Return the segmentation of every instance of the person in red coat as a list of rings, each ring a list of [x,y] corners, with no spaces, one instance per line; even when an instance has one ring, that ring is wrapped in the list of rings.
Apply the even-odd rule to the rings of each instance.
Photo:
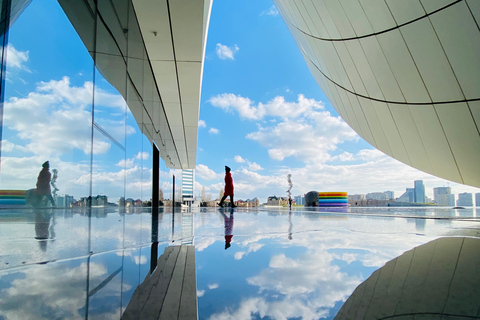
[[[228,197],[226,196],[230,196],[231,206],[232,208],[236,207],[236,206],[233,199],[234,195],[234,191],[233,180],[230,171],[232,170],[227,166],[225,166],[225,182],[224,195],[221,200],[219,204],[220,208],[224,206],[224,200]]]

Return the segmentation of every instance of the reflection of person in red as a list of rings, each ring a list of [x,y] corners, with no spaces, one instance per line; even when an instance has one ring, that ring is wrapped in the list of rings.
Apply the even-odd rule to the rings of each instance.
[[[225,250],[229,248],[231,245],[231,243],[233,235],[233,227],[234,219],[233,210],[232,210],[229,217],[226,217],[228,216],[224,214],[223,213],[225,226],[224,225],[225,231]]]
[[[47,161],[42,164],[42,169],[39,174],[37,179],[36,188],[36,194],[41,197],[46,196],[48,201],[49,200],[52,204],[52,206],[56,206],[55,205],[53,198],[51,194],[50,181],[51,183],[51,174],[49,170],[49,161]]]
[[[221,200],[219,204],[220,207],[223,207],[224,205],[223,203],[227,196],[230,196],[230,200],[231,206],[232,208],[236,207],[233,200],[234,192],[233,180],[230,171],[232,170],[227,166],[225,166],[225,182],[224,195]]]

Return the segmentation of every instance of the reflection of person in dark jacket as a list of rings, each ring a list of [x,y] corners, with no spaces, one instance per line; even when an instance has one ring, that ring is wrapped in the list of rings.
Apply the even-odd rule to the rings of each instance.
[[[234,219],[233,210],[232,210],[229,217],[226,216],[228,215],[223,214],[224,218],[225,228],[225,250],[229,248],[231,245],[231,243],[233,235],[233,227]]]
[[[52,206],[56,206],[55,205],[53,198],[51,194],[51,189],[50,185],[51,179],[51,174],[49,170],[49,161],[47,161],[42,164],[42,169],[39,174],[37,179],[36,188],[36,194],[41,197],[46,196],[48,201],[49,200],[52,204]]]
[[[220,207],[223,207],[224,200],[229,196],[230,196],[231,207],[233,208],[236,207],[233,200],[234,192],[233,180],[230,171],[232,170],[227,166],[225,166],[225,182],[224,195],[221,200],[219,204]]]

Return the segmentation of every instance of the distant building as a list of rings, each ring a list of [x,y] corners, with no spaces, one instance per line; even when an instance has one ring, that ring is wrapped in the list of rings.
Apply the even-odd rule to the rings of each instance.
[[[388,198],[387,194],[383,192],[374,192],[372,193],[367,193],[365,196],[366,199],[381,200],[387,200]]]
[[[73,196],[71,196],[67,194],[64,194],[66,195],[56,197],[56,206],[59,207],[71,207],[71,204],[75,201]]]
[[[451,188],[449,187],[437,187],[433,189],[434,197],[434,203],[444,206],[455,206],[455,201],[454,196],[451,192]]]
[[[479,205],[480,207],[480,193],[476,193],[475,196],[475,200],[477,208]]]
[[[267,205],[276,206],[280,206],[289,204],[288,203],[288,198],[284,197],[281,197],[271,196],[267,198]]]
[[[457,206],[473,206],[473,202],[472,193],[460,193],[459,195],[458,193]]]
[[[418,180],[414,181],[414,196],[415,194],[414,202],[417,203],[424,203],[426,202],[425,195],[425,187],[423,181],[424,180]]]
[[[366,199],[366,196],[363,194],[355,194],[351,195],[348,195],[348,200],[351,201],[361,201]]]
[[[391,200],[395,199],[394,196],[394,191],[384,191],[384,192],[387,196],[387,200]]]
[[[305,201],[304,196],[298,195],[300,196],[295,196],[294,199],[297,205],[303,205],[305,204],[304,199]]]
[[[407,188],[405,193],[396,200],[398,202],[415,202],[415,192],[414,188]]]
[[[235,201],[236,205],[240,207],[258,207],[260,203],[258,198],[254,197],[256,198],[250,199],[248,199],[244,201],[242,200]]]
[[[183,170],[182,173],[182,202],[187,204],[191,204],[194,200],[194,171],[193,169],[189,169],[187,170]]]

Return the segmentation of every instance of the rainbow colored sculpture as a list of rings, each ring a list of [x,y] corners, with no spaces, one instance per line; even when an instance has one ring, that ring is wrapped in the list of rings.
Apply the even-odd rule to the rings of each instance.
[[[318,206],[321,207],[339,207],[348,206],[348,193],[346,192],[319,192],[318,199]]]

